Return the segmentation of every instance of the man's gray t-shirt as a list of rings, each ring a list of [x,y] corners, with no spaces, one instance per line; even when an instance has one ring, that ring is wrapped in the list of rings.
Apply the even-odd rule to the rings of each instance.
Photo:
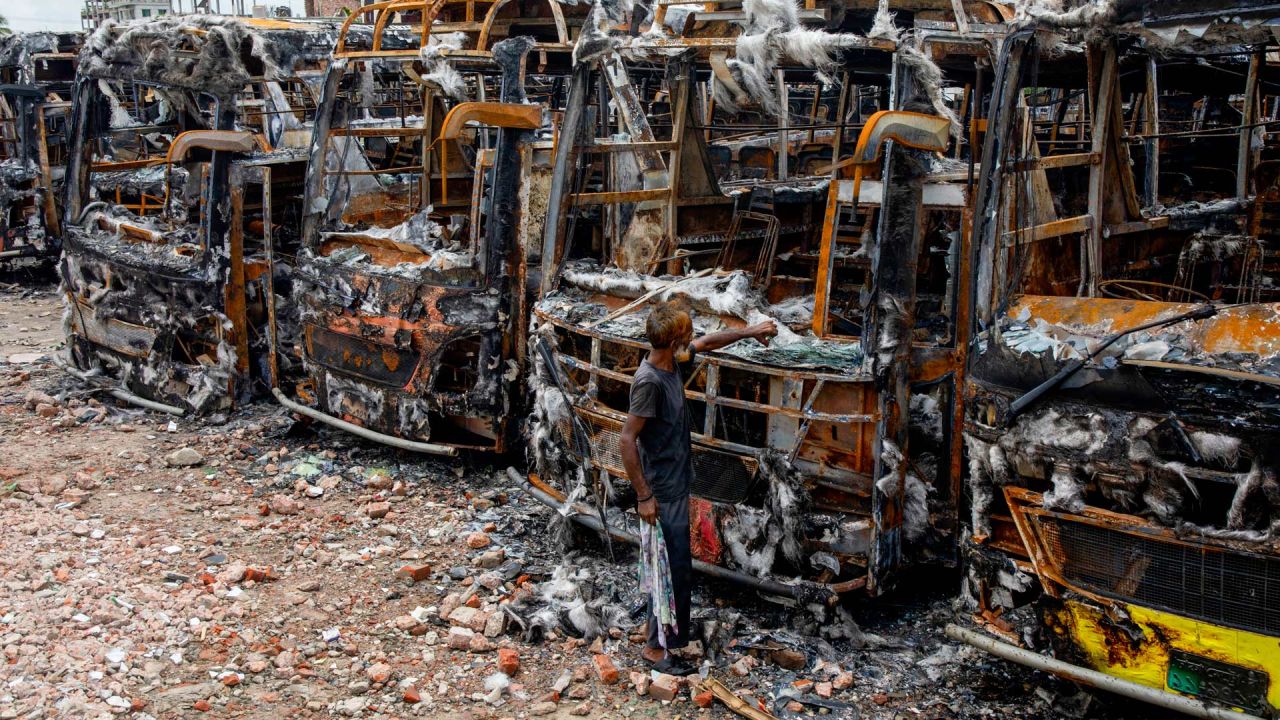
[[[685,402],[682,374],[678,365],[673,373],[655,367],[645,358],[636,372],[630,394],[629,413],[647,419],[639,435],[640,456],[644,475],[659,502],[676,500],[688,496],[693,474],[691,455],[691,422]]]

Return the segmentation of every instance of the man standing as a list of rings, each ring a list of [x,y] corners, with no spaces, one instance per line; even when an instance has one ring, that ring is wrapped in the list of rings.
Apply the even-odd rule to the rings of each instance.
[[[646,323],[646,334],[652,349],[636,371],[631,389],[628,416],[622,429],[620,452],[626,472],[637,495],[637,511],[643,522],[661,524],[671,572],[671,586],[675,599],[677,632],[668,636],[665,650],[659,643],[659,628],[652,606],[648,614],[648,641],[641,655],[660,671],[670,674],[690,674],[695,670],[666,653],[688,644],[692,566],[689,524],[689,489],[693,474],[691,455],[691,425],[684,397],[684,376],[678,363],[689,363],[698,352],[715,350],[745,338],[755,338],[766,345],[778,329],[772,320],[740,329],[722,330],[693,340],[693,323],[688,312],[670,301],[653,306]]]

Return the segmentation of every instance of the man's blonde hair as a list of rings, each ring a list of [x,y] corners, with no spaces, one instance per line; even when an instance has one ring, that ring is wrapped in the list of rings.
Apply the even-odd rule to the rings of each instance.
[[[674,301],[667,301],[653,305],[646,322],[646,334],[651,346],[656,349],[663,349],[670,348],[692,332],[692,320],[686,307]]]

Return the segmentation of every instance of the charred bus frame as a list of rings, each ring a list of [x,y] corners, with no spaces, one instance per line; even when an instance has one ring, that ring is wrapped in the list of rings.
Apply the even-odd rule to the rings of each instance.
[[[1225,2],[1179,15],[1166,3],[1134,3],[1082,28],[1051,26],[1025,30],[1006,38],[996,76],[975,212],[974,245],[976,332],[965,404],[971,514],[966,541],[967,594],[976,621],[992,638],[955,626],[948,633],[1011,659],[1199,717],[1240,717],[1227,707],[1270,718],[1280,709],[1280,563],[1277,446],[1280,418],[1272,401],[1280,380],[1280,309],[1275,292],[1274,204],[1277,193],[1274,99],[1280,88],[1267,60],[1276,41],[1249,21],[1249,8]]]
[[[968,151],[954,146],[947,161],[931,151],[948,148],[950,122],[930,114],[957,107],[975,133],[982,127],[969,108],[982,107],[979,75],[1007,15],[982,16],[989,35],[960,31],[954,19],[928,18],[936,26],[901,44],[852,32],[792,36],[840,47],[833,92],[823,98],[813,70],[784,57],[776,68],[742,67],[729,26],[752,31],[762,22],[743,10],[709,10],[686,19],[677,37],[639,36],[577,64],[556,152],[557,169],[542,250],[542,294],[535,311],[530,378],[535,390],[533,475],[517,479],[531,494],[577,521],[629,541],[625,474],[616,450],[632,372],[643,356],[645,302],[657,298],[683,299],[694,308],[700,330],[774,315],[783,321],[785,346],[742,346],[699,357],[685,392],[693,412],[695,481],[690,518],[698,569],[753,585],[772,595],[833,601],[843,593],[881,594],[891,588],[901,567],[926,558],[953,564],[960,475],[960,402],[967,337]],[[733,128],[726,105],[756,110],[766,104],[788,109],[768,124],[747,122]],[[822,129],[830,132],[825,160],[803,162],[792,150]],[[777,178],[723,183],[725,161]],[[713,153],[717,141],[733,133],[756,136],[738,140],[737,156]],[[946,88],[921,81],[937,61],[955,81]],[[750,72],[771,79],[771,97],[751,96]],[[741,147],[773,151],[766,163],[744,162]],[[803,308],[808,292],[816,312],[783,318],[787,305]],[[828,9],[818,3],[809,22],[832,21]],[[644,58],[666,55],[666,70],[654,72]],[[804,166],[824,168],[817,177],[793,174]],[[962,147],[975,137],[956,128]]]
[[[385,2],[365,7],[345,23],[328,73],[311,152],[299,282],[293,298],[302,312],[302,356],[306,377],[291,394],[277,387],[275,397],[293,411],[379,442],[420,452],[452,455],[464,450],[506,452],[518,427],[527,310],[525,237],[540,237],[546,188],[550,180],[550,109],[562,93],[562,75],[580,20],[559,4],[436,0],[432,2]],[[356,24],[359,17],[371,17],[372,26]]]
[[[70,97],[76,70],[77,55],[83,36],[79,33],[18,33],[0,38],[0,260],[21,257],[42,257],[51,261],[60,249],[60,208],[69,132]]]
[[[288,230],[299,226],[306,150],[295,146],[310,137],[306,127],[315,106],[307,77],[322,66],[332,42],[333,25],[191,16],[103,28],[88,38],[76,85],[65,214],[65,250],[60,269],[67,303],[68,371],[127,401],[177,415],[225,410],[265,389],[281,363],[266,343],[267,312],[277,279],[287,283],[288,268],[271,264],[265,251],[272,245],[293,247]],[[168,53],[167,61],[140,62],[161,52]]]

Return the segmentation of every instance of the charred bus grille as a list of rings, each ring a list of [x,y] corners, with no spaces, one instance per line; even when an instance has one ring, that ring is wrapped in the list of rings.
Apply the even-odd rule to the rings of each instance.
[[[313,361],[327,368],[385,386],[402,388],[408,384],[417,366],[417,355],[412,351],[337,332],[309,324],[306,329],[306,349]]]
[[[1027,505],[1011,505],[1037,548],[1029,548],[1064,584],[1086,592],[1165,611],[1217,625],[1273,636],[1280,635],[1280,558],[1259,555],[1217,544],[1190,542],[1145,529],[1142,525],[1125,526],[1114,519],[1060,514]]]
[[[695,442],[692,449],[694,476],[690,489],[692,495],[716,502],[737,504],[744,501],[754,484],[758,463],[755,459],[705,446]],[[578,416],[585,424],[593,463],[619,477],[626,477],[619,451],[622,422],[596,413],[580,412]],[[566,447],[577,448],[570,420],[566,418],[557,423]]]
[[[112,318],[99,318],[94,308],[76,299],[71,315],[72,330],[76,334],[95,344],[125,355],[136,357],[144,357],[151,352],[157,337],[157,332],[150,328]]]

